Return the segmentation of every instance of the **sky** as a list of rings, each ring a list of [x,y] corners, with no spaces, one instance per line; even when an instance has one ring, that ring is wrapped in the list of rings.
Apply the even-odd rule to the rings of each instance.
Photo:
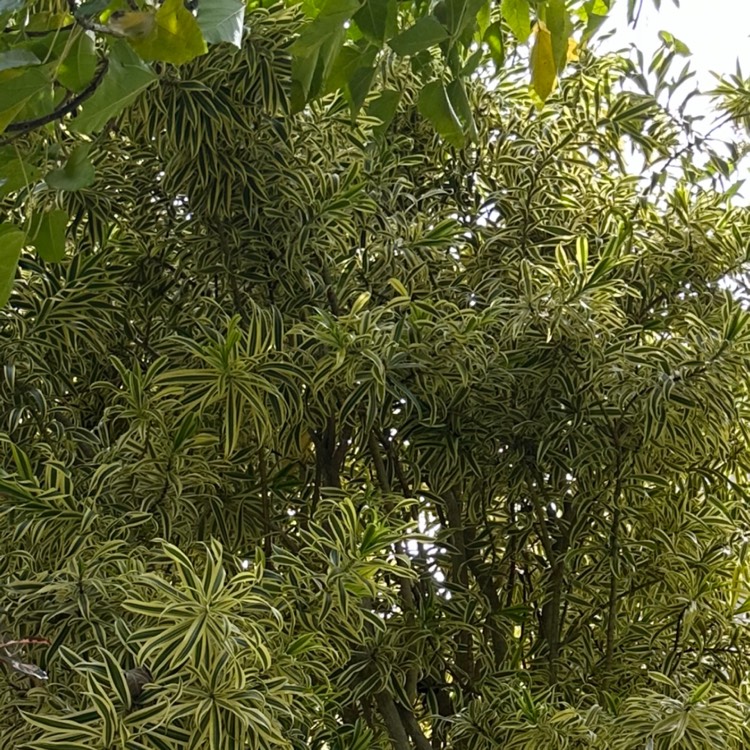
[[[680,0],[680,8],[675,7],[673,0],[662,0],[660,12],[655,10],[653,0],[644,0],[640,18],[635,30],[626,30],[626,0],[616,0],[612,13],[613,22],[617,29],[616,37],[606,42],[609,48],[623,46],[632,41],[643,51],[647,59],[659,44],[658,31],[667,30],[690,47],[699,85],[710,88],[715,80],[711,75],[712,71],[724,75],[734,73],[738,57],[745,76],[750,74],[750,0]]]
[[[692,51],[689,60],[691,68],[697,75],[681,89],[683,97],[693,88],[708,92],[716,86],[717,80],[712,73],[727,76],[735,73],[738,60],[744,77],[750,77],[750,0],[679,0],[679,7],[671,0],[661,0],[661,10],[656,10],[653,0],[642,0],[642,9],[635,30],[629,27],[627,21],[627,0],[615,0],[609,19],[599,32],[600,42],[599,51],[622,50],[633,44],[643,53],[646,64],[650,61],[652,54],[660,46],[659,31],[669,31]],[[693,97],[688,106],[687,112],[693,115],[702,115],[705,119],[695,127],[700,132],[706,132],[715,122],[713,105],[709,96]],[[734,203],[750,204],[750,158],[745,158],[740,164],[734,180],[746,180],[735,199]],[[729,123],[715,132],[716,142],[731,142],[736,136],[733,127]],[[678,59],[672,69],[674,74],[678,73],[684,62]],[[616,32],[607,38],[606,32],[612,30]]]

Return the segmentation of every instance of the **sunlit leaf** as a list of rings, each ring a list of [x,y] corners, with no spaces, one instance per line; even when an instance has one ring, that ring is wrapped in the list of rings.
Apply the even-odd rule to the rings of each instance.
[[[95,73],[97,62],[94,39],[88,34],[80,33],[75,39],[65,56],[61,61],[56,71],[57,80],[67,88],[76,92],[83,90],[91,81]]]
[[[532,48],[530,61],[532,85],[534,90],[542,101],[546,100],[554,88],[557,76],[557,67],[553,51],[551,34],[544,24],[540,22],[537,27],[534,44]]]
[[[161,61],[179,65],[186,63],[206,53],[208,49],[200,27],[195,17],[185,7],[183,0],[165,0],[155,13],[153,27],[147,35],[137,38],[129,37],[129,42],[141,58],[147,61]]]
[[[505,60],[505,48],[501,24],[496,22],[490,25],[487,29],[484,35],[484,41],[488,46],[491,58],[497,70],[501,70]]]
[[[546,25],[551,35],[552,50],[557,72],[561,72],[568,61],[569,46],[573,27],[567,8],[565,0],[549,0],[547,7],[546,20]]]
[[[522,43],[528,40],[531,33],[531,21],[530,10],[528,0],[502,0],[501,11],[503,19],[508,25],[516,38]]]

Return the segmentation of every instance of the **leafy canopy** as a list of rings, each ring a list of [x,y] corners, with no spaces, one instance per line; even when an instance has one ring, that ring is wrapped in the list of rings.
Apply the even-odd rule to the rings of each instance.
[[[659,104],[688,78],[671,70],[681,51],[670,37],[648,69],[618,56],[599,59],[585,47],[543,107],[529,87],[525,60],[509,62],[493,77],[450,78],[440,45],[415,67],[406,35],[367,85],[354,122],[350,93],[336,85],[294,114],[298,67],[290,54],[312,24],[293,7],[248,8],[239,45],[215,43],[210,33],[235,33],[236,15],[191,13],[209,50],[177,65],[145,61],[137,49],[185,14],[166,2],[131,42],[127,34],[107,47],[107,72],[89,102],[109,91],[118,102],[18,136],[4,150],[0,269],[8,302],[0,314],[0,571],[0,736],[7,747],[148,750],[351,749],[742,748],[747,746],[748,483],[747,386],[750,328],[741,293],[750,244],[750,215],[734,202],[744,141],[712,150],[680,106]],[[360,14],[356,28],[390,43],[411,28],[385,11]],[[716,92],[737,123],[748,121],[748,88],[739,72]],[[476,130],[469,140],[434,128],[450,112]],[[503,38],[525,5],[501,4]],[[77,8],[99,25],[107,8],[93,1]],[[551,2],[544,22],[557,60]],[[645,180],[629,174],[634,152],[642,162]],[[62,39],[88,38],[75,21]],[[423,13],[412,22],[440,34]],[[21,2],[0,5],[20,18]]]

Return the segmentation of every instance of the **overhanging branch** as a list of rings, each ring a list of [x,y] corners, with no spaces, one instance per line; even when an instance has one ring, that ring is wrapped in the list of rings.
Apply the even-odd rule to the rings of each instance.
[[[96,91],[108,69],[109,61],[105,58],[90,83],[78,94],[46,115],[31,119],[13,123],[7,126],[6,131],[16,134],[14,138],[28,132],[60,119],[73,112]],[[5,145],[13,138],[0,139],[0,145]]]

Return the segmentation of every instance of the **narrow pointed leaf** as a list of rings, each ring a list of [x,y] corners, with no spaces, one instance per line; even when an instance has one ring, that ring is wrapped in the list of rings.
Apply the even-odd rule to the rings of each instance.
[[[554,87],[557,74],[557,67],[554,58],[551,33],[541,21],[538,26],[530,61],[531,69],[532,87],[543,102],[548,98]]]

